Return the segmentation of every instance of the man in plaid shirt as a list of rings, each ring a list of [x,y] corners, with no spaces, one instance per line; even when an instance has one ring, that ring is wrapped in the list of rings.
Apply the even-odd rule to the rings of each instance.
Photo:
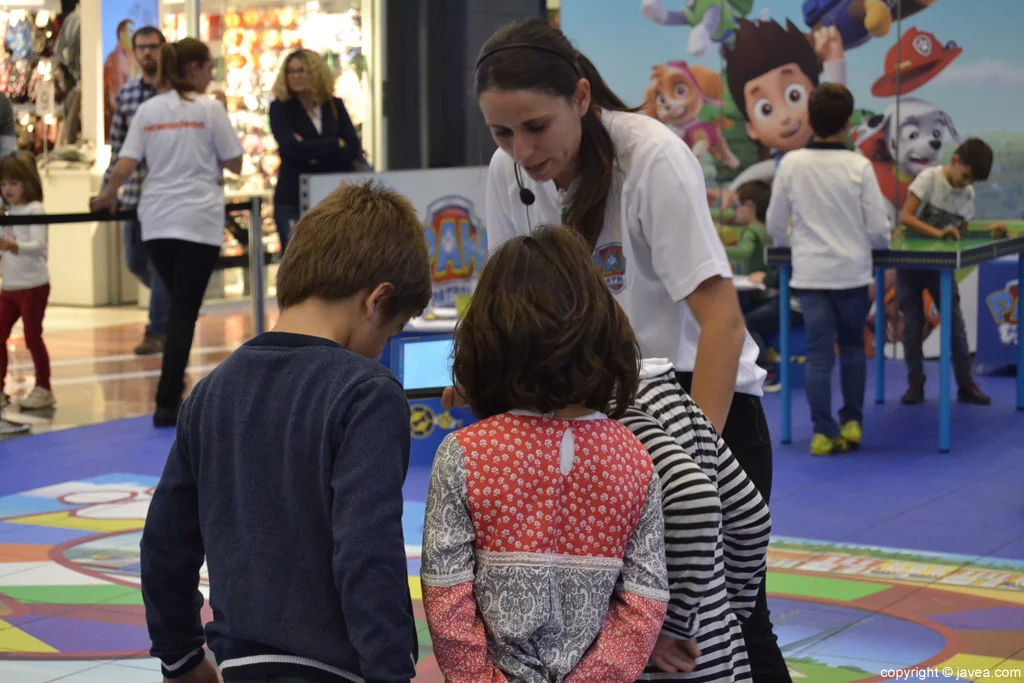
[[[102,186],[106,187],[133,118],[141,104],[157,94],[158,56],[160,48],[166,41],[163,35],[156,27],[146,26],[133,33],[132,46],[137,62],[143,73],[142,77],[123,86],[119,92],[110,130],[111,159]],[[124,241],[127,266],[143,285],[150,289],[149,320],[143,341],[135,348],[136,355],[154,355],[163,351],[170,296],[150,260],[141,238],[141,227],[137,219],[124,223]],[[120,200],[125,210],[137,208],[146,171],[144,161],[123,187]]]

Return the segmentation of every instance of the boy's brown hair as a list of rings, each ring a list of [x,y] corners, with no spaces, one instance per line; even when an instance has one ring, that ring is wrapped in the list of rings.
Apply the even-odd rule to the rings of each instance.
[[[0,180],[4,179],[21,181],[23,185],[23,198],[25,202],[43,201],[43,192],[34,155],[26,151],[18,151],[8,155],[0,160]],[[6,207],[6,199],[3,203]]]
[[[753,180],[741,184],[737,191],[737,198],[739,202],[744,203],[748,201],[753,202],[755,206],[755,214],[758,221],[763,224],[766,220],[767,212],[771,198],[771,186],[766,182],[758,180]]]
[[[809,122],[814,133],[820,139],[830,138],[840,133],[850,120],[854,111],[854,98],[851,92],[842,84],[834,83],[823,83],[814,89],[808,100],[808,114]]]
[[[489,257],[464,319],[458,324],[454,338],[453,373],[475,415],[483,419],[515,409],[531,409],[545,413],[578,404],[618,418],[633,401],[639,384],[640,354],[635,336],[626,316],[606,286],[584,238],[571,228],[557,225],[506,242]]]
[[[395,289],[384,305],[383,313],[389,320],[398,315],[417,315],[428,305],[432,295],[432,282],[428,247],[422,224],[411,202],[400,194],[372,181],[361,184],[342,185],[301,218],[296,227],[281,262],[277,278],[277,300],[282,309],[292,307],[314,297],[330,302],[342,300],[365,290],[371,290],[384,283],[391,283]]]
[[[960,145],[954,154],[962,164],[971,170],[971,182],[986,182],[990,177],[994,156],[993,151],[989,145],[979,138],[970,138]]]

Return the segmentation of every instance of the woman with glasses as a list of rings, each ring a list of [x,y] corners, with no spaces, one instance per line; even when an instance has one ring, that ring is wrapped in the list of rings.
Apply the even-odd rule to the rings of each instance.
[[[361,142],[342,100],[333,96],[333,75],[324,60],[317,53],[300,48],[286,59],[273,88],[275,99],[270,106],[269,115],[271,130],[279,147],[281,161],[274,196],[274,215],[282,250],[286,248],[291,229],[299,217],[299,176],[305,174],[351,172],[356,170],[356,163],[362,156]]]

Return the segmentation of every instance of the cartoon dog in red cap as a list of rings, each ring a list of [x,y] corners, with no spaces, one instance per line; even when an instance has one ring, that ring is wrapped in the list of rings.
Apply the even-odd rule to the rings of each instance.
[[[895,102],[882,114],[873,117],[853,132],[853,141],[858,150],[873,162],[877,178],[885,196],[897,202],[897,209],[905,202],[909,183],[924,169],[939,162],[943,145],[948,140],[959,141],[959,136],[949,116],[924,100],[904,96],[927,84],[946,68],[963,51],[953,42],[942,43],[932,34],[911,27],[903,36],[899,44],[893,46],[887,54],[883,75],[872,85],[872,94],[877,97],[901,96],[898,108]]]

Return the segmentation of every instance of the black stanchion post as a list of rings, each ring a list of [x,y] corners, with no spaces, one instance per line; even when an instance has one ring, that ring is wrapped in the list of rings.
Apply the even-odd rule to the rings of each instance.
[[[265,286],[264,282],[265,264],[265,256],[262,235],[262,200],[258,195],[250,199],[250,213],[249,242],[248,246],[250,273],[250,290],[252,326],[253,337],[265,331],[265,311],[264,300]]]

